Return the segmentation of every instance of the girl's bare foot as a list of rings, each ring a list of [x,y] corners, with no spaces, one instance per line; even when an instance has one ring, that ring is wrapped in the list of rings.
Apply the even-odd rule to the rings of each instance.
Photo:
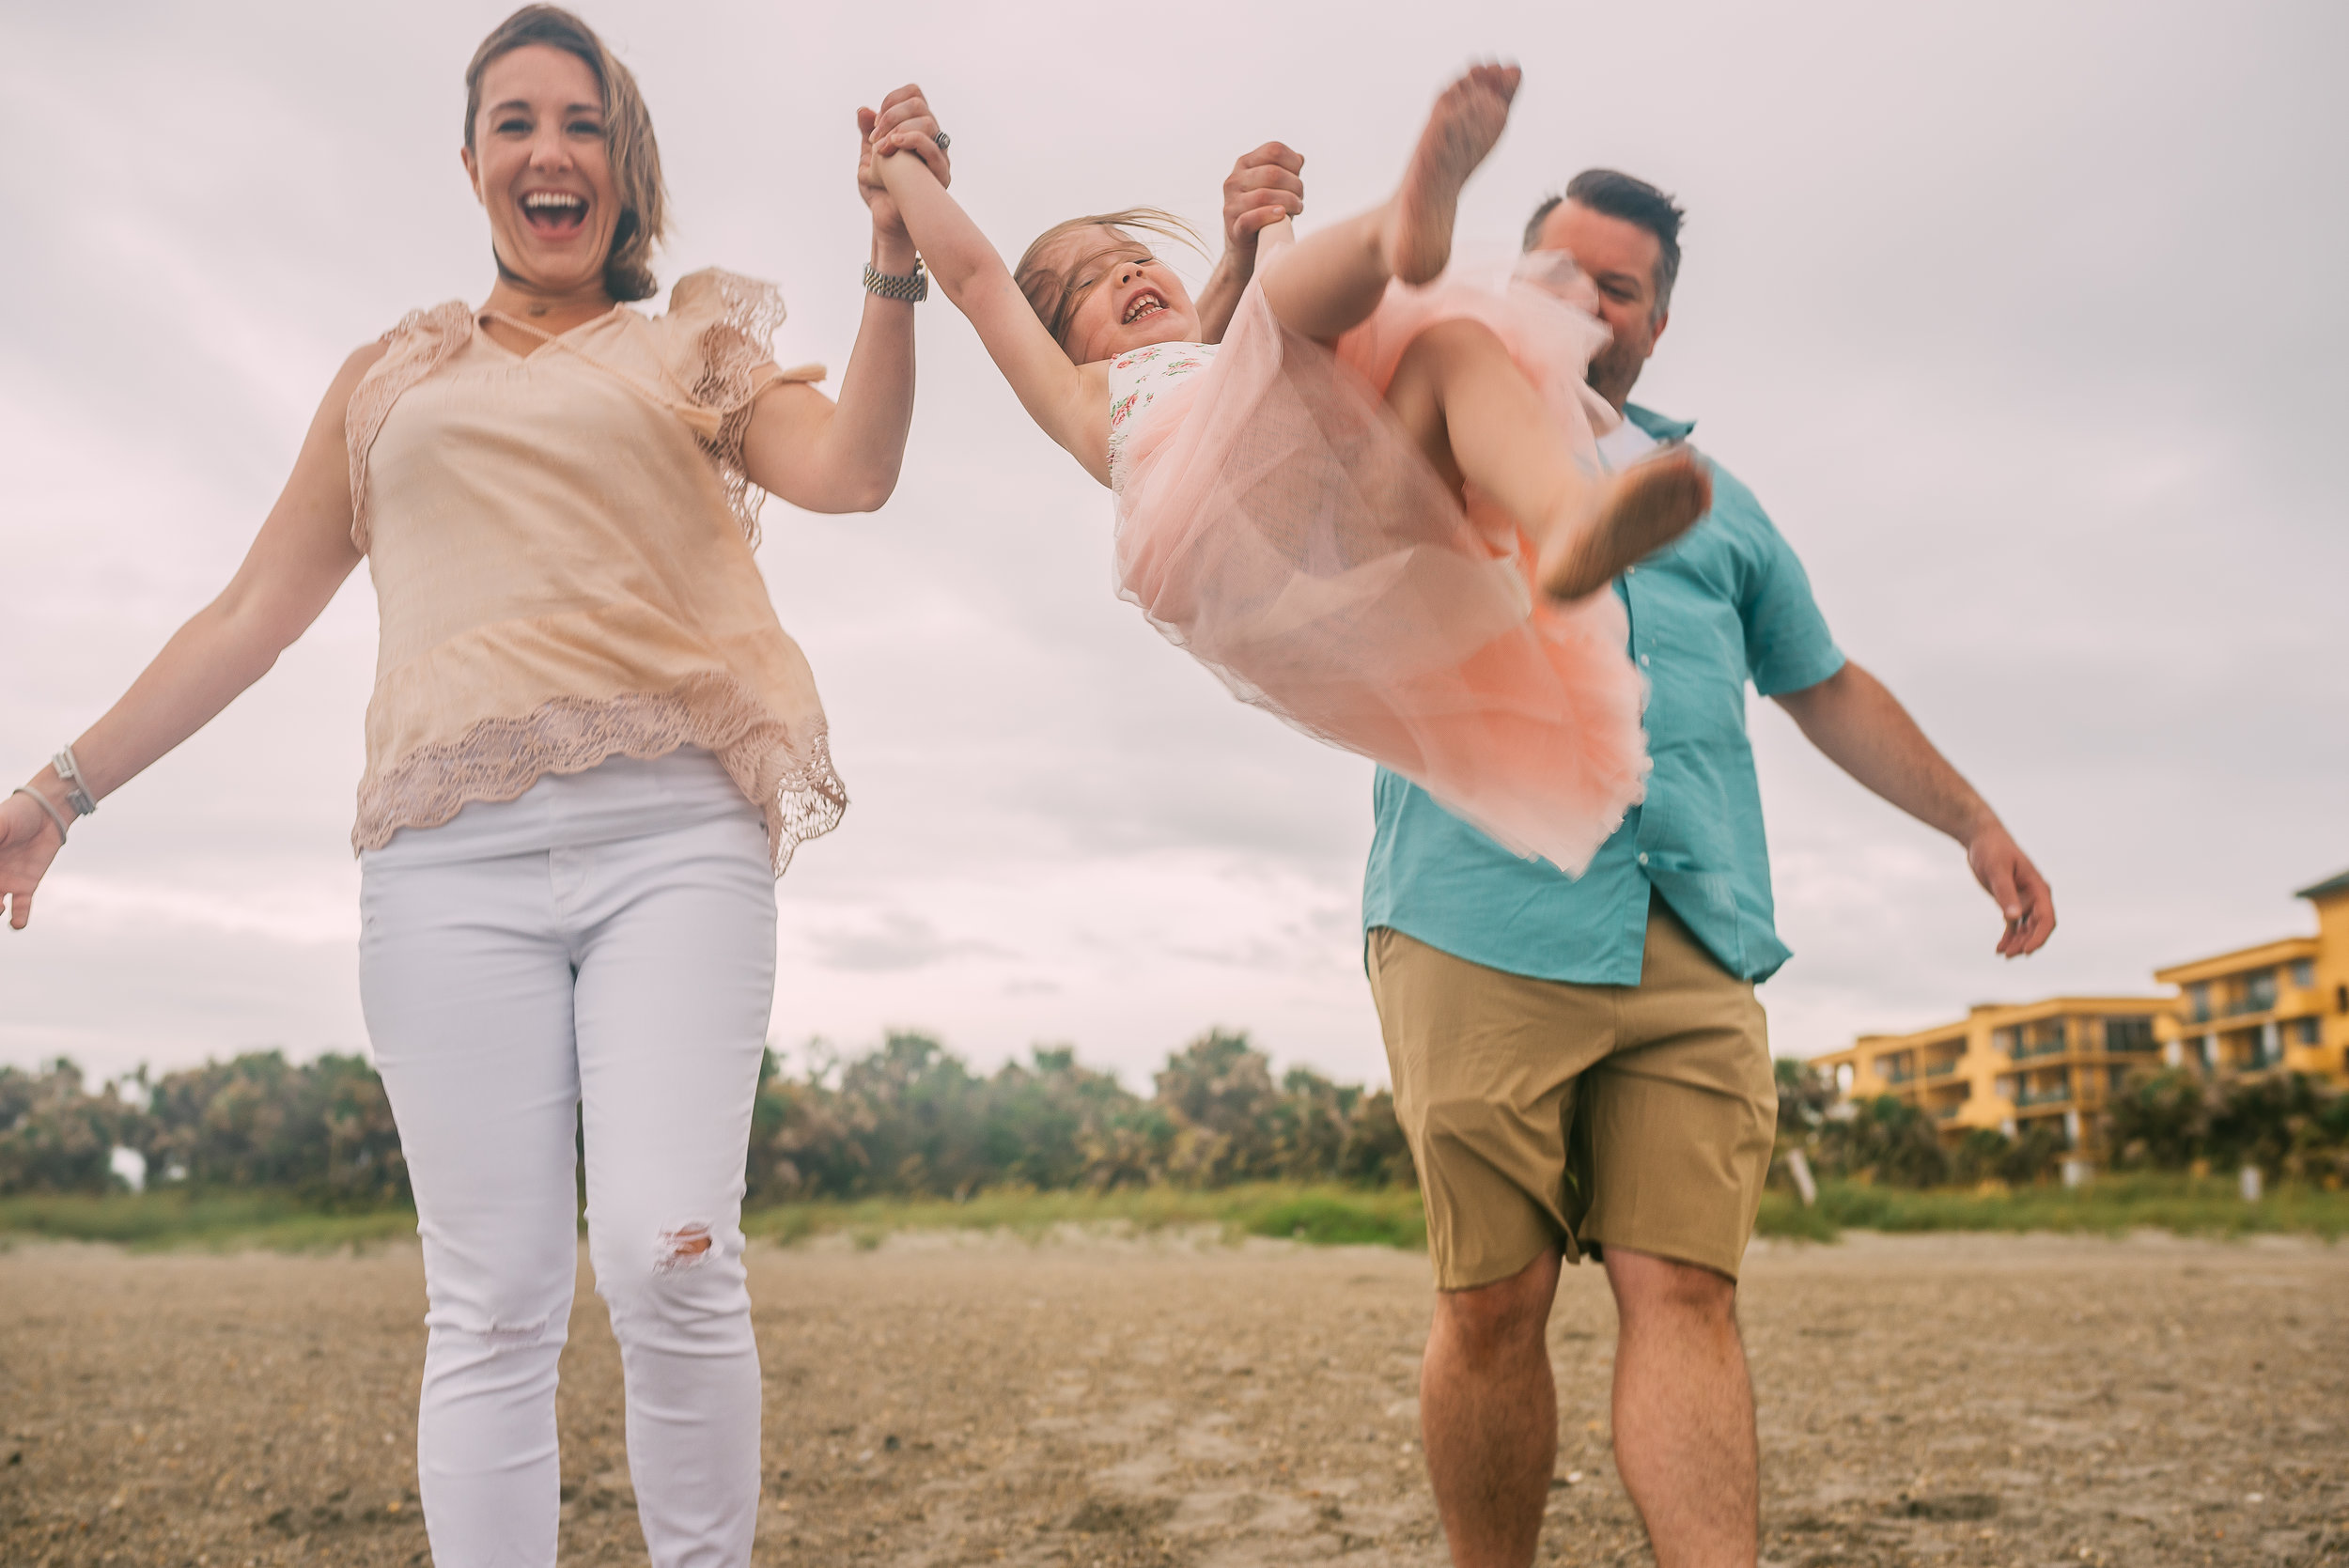
[[[1457,196],[1470,176],[1489,152],[1502,132],[1522,71],[1515,66],[1477,65],[1439,96],[1396,194],[1390,203],[1381,239],[1382,255],[1392,274],[1410,284],[1423,284],[1439,274],[1449,260]]]
[[[1625,569],[1688,530],[1711,506],[1709,474],[1692,454],[1684,451],[1652,458],[1600,481],[1575,508],[1575,516],[1558,520],[1545,544],[1537,569],[1539,587],[1555,598],[1572,599],[1599,590]]]

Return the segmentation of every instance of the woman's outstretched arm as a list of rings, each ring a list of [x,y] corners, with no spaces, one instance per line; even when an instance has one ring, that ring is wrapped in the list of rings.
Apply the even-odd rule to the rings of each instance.
[[[320,403],[288,482],[236,574],[221,595],[184,624],[118,701],[71,745],[89,794],[102,799],[194,733],[270,669],[281,652],[309,627],[362,557],[351,537],[352,511],[344,426],[352,389],[385,350],[373,344],[349,357]],[[33,894],[62,843],[54,820],[30,799],[14,795],[0,802],[0,895],[9,903],[9,924],[23,930],[29,919]],[[64,785],[52,766],[36,774],[28,784],[70,817]]]
[[[938,284],[976,330],[985,347],[1034,422],[1103,484],[1108,485],[1106,376],[1100,366],[1078,366],[1040,323],[1001,256],[942,185],[902,132],[876,146],[881,178]]]
[[[885,504],[894,490],[908,438],[915,388],[915,338],[912,303],[868,293],[837,403],[803,383],[776,383],[759,397],[744,438],[744,470],[759,487],[805,510],[827,513],[871,512]],[[879,112],[860,109],[859,188],[873,215],[872,265],[878,272],[896,276],[910,275],[916,263],[916,249],[873,166],[873,140],[905,133],[943,179],[951,176],[945,151],[937,145],[938,125],[918,85],[907,85],[887,95]]]

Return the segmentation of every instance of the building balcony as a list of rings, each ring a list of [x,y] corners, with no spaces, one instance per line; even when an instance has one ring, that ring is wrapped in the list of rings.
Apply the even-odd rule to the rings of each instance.
[[[1956,1074],[1959,1068],[1959,1059],[1952,1059],[1948,1061],[1929,1063],[1924,1070],[1924,1076],[1929,1079],[1946,1079]]]
[[[2036,1091],[2024,1090],[2016,1094],[2014,1103],[2019,1108],[2065,1103],[2073,1099],[2073,1092],[2069,1086],[2061,1086]]]

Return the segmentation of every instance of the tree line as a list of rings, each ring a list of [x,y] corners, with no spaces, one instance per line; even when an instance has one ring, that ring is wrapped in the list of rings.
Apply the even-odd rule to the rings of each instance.
[[[1407,1186],[1415,1175],[1389,1091],[1338,1083],[1302,1066],[1279,1076],[1246,1034],[1213,1029],[1171,1054],[1143,1096],[1058,1046],[983,1074],[928,1035],[901,1032],[852,1060],[815,1046],[795,1072],[769,1050],[760,1069],[745,1176],[750,1203],[880,1196],[963,1197],[987,1188],[1104,1189],[1163,1184],[1212,1188],[1262,1180]],[[209,1189],[273,1188],[333,1205],[408,1202],[408,1174],[384,1087],[364,1057],[328,1054],[300,1064],[270,1050],[154,1077],[145,1070],[96,1085],[62,1058],[30,1071],[0,1065],[0,1195],[118,1189],[117,1149],[137,1151],[152,1186]],[[2229,1171],[2256,1164],[2271,1178],[2334,1186],[2349,1181],[2349,1096],[2304,1076],[2277,1074],[2208,1082],[2189,1071],[2169,1070],[2137,1078],[2114,1092],[2101,1127],[2108,1163],[2116,1169]],[[2016,1137],[1980,1128],[1947,1145],[1930,1115],[1891,1096],[1840,1106],[1831,1082],[1800,1062],[1777,1063],[1779,1150],[1802,1149],[1816,1172],[1912,1188],[2045,1181],[2069,1151],[2061,1131],[2042,1121]]]
[[[2349,1181],[2349,1095],[2306,1075],[2278,1073],[2209,1080],[2189,1070],[2171,1068],[2132,1078],[2114,1091],[2101,1115],[2106,1165],[2122,1171],[2230,1172],[2255,1165],[2269,1178],[2336,1187]],[[1991,1179],[2017,1186],[2049,1178],[2071,1149],[2054,1119],[2036,1120],[2015,1137],[1991,1128],[1971,1128],[1952,1146],[1942,1142],[1938,1124],[1921,1109],[1890,1095],[1841,1105],[1831,1081],[1803,1063],[1778,1062],[1780,1149],[1801,1148],[1816,1172],[1903,1187],[1973,1186]]]
[[[1371,1186],[1410,1183],[1413,1171],[1388,1091],[1338,1083],[1301,1066],[1275,1078],[1269,1060],[1245,1034],[1214,1029],[1171,1054],[1146,1097],[1078,1061],[1071,1048],[1040,1048],[991,1073],[980,1073],[928,1035],[900,1032],[854,1060],[816,1048],[802,1069],[789,1072],[770,1049],[761,1066],[745,1174],[750,1203],[894,1195],[957,1197],[997,1187],[1104,1189],[1166,1183],[1208,1188],[1272,1179]],[[63,1058],[31,1071],[0,1066],[0,1195],[118,1189],[117,1148],[143,1156],[149,1185],[205,1189],[267,1188],[294,1191],[319,1203],[360,1204],[410,1201],[409,1178],[383,1084],[364,1057],[329,1054],[301,1064],[268,1050],[152,1078],[146,1070],[94,1086]]]

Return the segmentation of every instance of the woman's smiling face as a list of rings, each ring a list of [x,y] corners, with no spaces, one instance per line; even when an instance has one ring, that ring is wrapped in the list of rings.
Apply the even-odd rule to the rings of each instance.
[[[1073,231],[1054,244],[1047,264],[1062,270],[1078,303],[1068,317],[1061,342],[1079,365],[1110,359],[1133,349],[1155,343],[1198,341],[1199,324],[1196,310],[1180,279],[1143,246],[1105,227]]]
[[[488,66],[481,80],[481,107],[462,160],[490,221],[495,251],[505,272],[537,293],[565,294],[600,286],[621,205],[607,151],[602,94],[596,74],[584,60],[566,50],[529,44],[502,54]]]

